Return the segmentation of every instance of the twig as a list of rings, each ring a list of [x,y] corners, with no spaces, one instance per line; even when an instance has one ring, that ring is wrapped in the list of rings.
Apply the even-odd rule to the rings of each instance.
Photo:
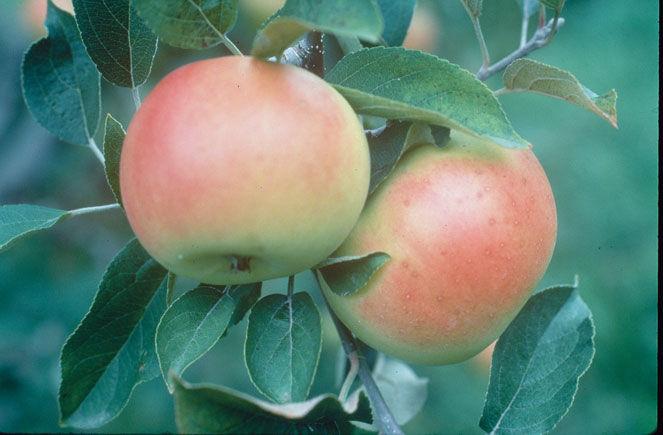
[[[120,209],[120,204],[115,203],[113,204],[81,208],[68,211],[68,216],[71,217],[87,214],[102,212],[109,210],[116,209]]]
[[[356,358],[358,375],[365,389],[367,395],[372,405],[375,417],[374,424],[382,434],[403,435],[404,434],[387,405],[372,376],[370,368],[365,360],[359,351],[356,341],[349,330],[340,321],[336,316],[325,299],[331,317],[339,335],[343,348],[351,363],[354,357]]]
[[[481,50],[483,62],[481,68],[484,69],[488,68],[490,64],[490,58],[486,42],[482,32],[481,26],[478,17],[471,16],[471,18],[477,39]]]
[[[490,58],[487,46],[482,30],[479,19],[480,10],[473,10],[466,2],[462,2],[471,20],[482,55],[483,60],[481,70],[488,68],[490,64]]]
[[[487,68],[481,68],[477,73],[477,78],[483,81],[504,69],[515,60],[526,56],[537,49],[541,48],[548,44],[552,39],[548,37],[555,32],[557,28],[561,27],[564,23],[564,19],[559,16],[557,20],[553,19],[545,26],[538,29],[526,44]]]
[[[520,41],[519,48],[521,48],[526,44],[527,40],[528,31],[530,16],[529,18],[527,7],[528,2],[525,0],[523,3],[522,17],[521,30],[521,36]]]

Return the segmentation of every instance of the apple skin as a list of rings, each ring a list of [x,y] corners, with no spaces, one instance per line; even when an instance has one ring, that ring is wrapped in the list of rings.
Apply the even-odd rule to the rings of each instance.
[[[440,32],[440,28],[439,19],[431,8],[418,3],[415,7],[410,25],[403,44],[404,48],[414,49],[429,52],[434,52],[438,43]]]
[[[285,0],[244,0],[239,2],[240,13],[245,14],[250,20],[253,25],[257,27],[273,14],[285,4]]]
[[[147,251],[166,268],[177,274],[210,284],[241,284],[294,274],[311,267],[328,257],[345,239],[357,221],[367,196],[370,174],[370,157],[364,132],[356,114],[339,93],[317,76],[300,68],[261,61],[250,57],[227,56],[188,64],[167,75],[150,93],[134,117],[128,129],[121,156],[120,181],[123,204],[131,227]]]
[[[39,35],[46,34],[46,30],[44,26],[44,22],[47,14],[47,0],[26,0],[23,6],[24,21],[29,31],[35,35]],[[72,0],[52,0],[57,7],[69,13],[73,14],[74,12]]]
[[[524,304],[547,268],[555,244],[557,223],[554,199],[547,177],[531,149],[518,150],[502,148],[453,131],[451,141],[441,148],[430,145],[421,145],[407,152],[394,170],[369,199],[355,229],[333,256],[361,255],[379,251],[388,253],[392,259],[375,273],[366,285],[350,296],[337,296],[322,282],[322,289],[331,307],[340,319],[357,337],[378,350],[413,363],[435,365],[461,362],[480,352],[499,336]]]

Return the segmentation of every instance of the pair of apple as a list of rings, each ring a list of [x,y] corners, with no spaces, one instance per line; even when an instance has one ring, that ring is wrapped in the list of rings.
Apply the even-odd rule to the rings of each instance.
[[[169,74],[150,93],[129,126],[121,157],[120,175],[123,204],[132,228],[146,249],[163,265],[175,273],[212,284],[233,284],[253,282],[289,275],[314,267],[329,256],[363,255],[381,250],[392,257],[360,290],[349,296],[340,296],[323,287],[326,298],[340,319],[361,339],[373,347],[409,361],[430,364],[456,363],[477,354],[497,337],[516,314],[547,267],[556,238],[556,214],[553,196],[545,173],[530,149],[508,150],[454,131],[446,146],[420,145],[408,150],[397,166],[366,203],[370,174],[370,158],[365,134],[356,114],[342,96],[320,78],[300,68],[243,57],[232,56],[192,63]]]

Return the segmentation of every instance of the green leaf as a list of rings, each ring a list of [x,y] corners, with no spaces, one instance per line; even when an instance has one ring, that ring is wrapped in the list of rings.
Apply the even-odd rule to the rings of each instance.
[[[488,433],[541,433],[551,431],[570,408],[578,386],[578,380],[588,369],[594,354],[594,328],[590,311],[577,292],[575,286],[560,286],[547,289],[532,296],[522,310],[498,340],[493,356],[489,386],[480,426]]]
[[[541,4],[542,4],[550,8],[555,10],[558,13],[560,13],[565,3],[565,0],[539,0]]]
[[[395,121],[389,124],[377,134],[368,134],[367,138],[370,152],[371,174],[369,189],[369,194],[375,191],[382,181],[390,174],[405,151],[406,147],[408,133],[412,123]]]
[[[383,130],[373,133],[369,133],[367,137],[371,159],[371,178],[369,188],[369,194],[375,191],[381,183],[393,170],[404,153],[412,147],[421,144],[434,144],[442,147],[449,139],[449,132],[447,128],[416,123],[389,121]]]
[[[134,88],[145,82],[150,73],[157,46],[157,38],[138,15],[131,5],[131,0],[73,0],[76,19],[84,43],[90,56],[105,79],[116,85],[125,87]]]
[[[160,39],[169,44],[176,47],[192,49],[202,49],[221,43],[226,34],[233,26],[237,17],[237,0],[132,0],[135,8]]]
[[[87,145],[97,130],[101,112],[100,101],[100,75],[87,53],[75,21],[71,15],[59,9],[49,0],[46,23],[48,37],[41,39],[32,45],[24,55],[22,67],[22,82],[23,94],[27,105],[34,118],[45,128],[62,140],[74,144]]]
[[[618,127],[616,106],[617,94],[614,89],[603,95],[598,95],[581,84],[571,73],[552,66],[528,59],[519,59],[510,64],[504,72],[503,79],[506,89],[523,92],[529,91],[565,100],[593,112],[609,122],[616,128]]]
[[[108,183],[118,203],[122,204],[119,176],[120,160],[122,147],[126,133],[121,124],[109,114],[106,116],[105,127],[103,150],[105,161],[105,170]]]
[[[86,429],[99,427],[116,417],[125,406],[135,386],[159,375],[159,370],[154,341],[157,324],[166,307],[166,270],[150,257],[135,238],[114,258],[104,275],[90,310],[63,347],[61,359],[61,371],[62,377],[59,394],[61,424]]]
[[[233,286],[226,289],[204,284],[184,294],[170,305],[158,325],[156,337],[156,346],[161,372],[171,393],[174,387],[168,375],[171,372],[179,376],[185,369],[211,349],[226,332],[229,327],[240,321],[260,296],[261,283],[238,286]]]
[[[416,3],[416,0],[378,0],[378,4],[380,8],[384,21],[384,30],[382,36],[385,45],[390,46],[398,46],[402,45],[407,33],[413,14]]]
[[[307,398],[316,372],[321,350],[322,335],[320,314],[309,294],[304,291],[290,296],[274,294],[262,298],[253,308],[249,316],[245,346],[245,360],[251,380],[259,391],[274,402],[283,403],[303,401]]]
[[[190,385],[176,377],[173,381],[175,385],[175,420],[180,433],[259,434],[292,433],[303,434],[323,433],[328,434],[340,434],[351,433],[354,428],[350,421],[371,422],[371,412],[367,398],[362,394],[352,396],[348,402],[341,404],[336,397],[330,394],[319,396],[304,402],[277,405],[265,402],[239,392],[223,387],[207,385]]]
[[[470,15],[476,18],[480,16],[482,8],[482,4],[483,0],[461,0],[464,6]]]
[[[318,272],[332,291],[336,294],[343,296],[351,295],[366,285],[372,276],[391,258],[388,254],[381,252],[375,252],[370,254],[359,256],[331,257],[315,267]]]
[[[35,205],[18,204],[16,205],[6,205],[0,206],[0,252],[9,248],[20,239],[38,231],[49,229],[68,216],[68,212],[63,210],[49,208]]]
[[[343,58],[325,77],[349,102],[357,112],[392,119],[416,121],[460,130],[475,136],[485,138],[505,147],[526,147],[528,143],[515,132],[491,90],[471,73],[447,61],[423,52],[394,47],[376,47],[358,51]]]
[[[305,33],[312,30],[343,36],[357,37],[372,42],[377,43],[382,35],[383,23],[380,11],[375,0],[335,0],[331,1],[309,0],[287,0],[284,6],[264,24],[257,34],[252,46],[252,55],[259,57],[279,56],[287,47],[291,45]]]
[[[399,425],[404,425],[417,415],[422,409],[427,399],[428,387],[428,379],[419,377],[408,365],[401,361],[386,357],[380,353],[373,371],[373,376],[378,387],[385,401]]]

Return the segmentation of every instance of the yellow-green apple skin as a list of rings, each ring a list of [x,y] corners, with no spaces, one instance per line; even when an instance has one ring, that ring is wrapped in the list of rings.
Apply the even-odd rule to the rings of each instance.
[[[254,26],[258,26],[271,16],[285,4],[285,0],[243,0],[239,2],[240,13],[246,15]]]
[[[436,365],[460,362],[480,352],[499,336],[524,304],[546,269],[554,248],[557,226],[555,203],[549,182],[540,164],[530,149],[505,149],[453,131],[447,146],[421,145],[407,152],[394,170],[369,199],[357,225],[343,245],[335,252],[334,257],[361,255],[378,251],[388,253],[392,258],[373,275],[366,285],[350,296],[335,295],[323,282],[323,292],[340,320],[368,345],[393,356],[415,363]]]
[[[154,258],[173,273],[211,284],[236,284],[254,282],[293,274],[314,266],[338,248],[356,223],[366,199],[370,175],[370,157],[363,129],[354,111],[338,92],[315,75],[297,67],[266,62],[249,57],[228,56],[192,63],[170,73],[152,90],[130,123],[121,154],[120,181],[123,204],[130,224],[141,243]]]

